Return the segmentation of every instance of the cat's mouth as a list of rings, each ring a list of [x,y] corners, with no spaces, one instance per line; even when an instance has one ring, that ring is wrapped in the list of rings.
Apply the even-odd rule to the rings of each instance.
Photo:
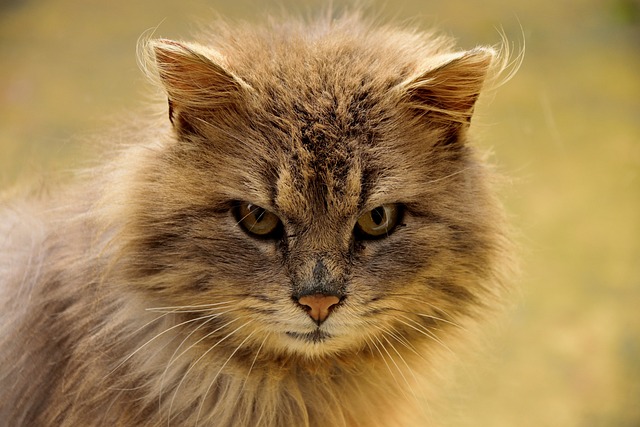
[[[304,333],[292,332],[286,332],[286,335],[296,339],[314,343],[320,343],[325,341],[331,338],[331,334],[328,333],[318,328],[311,332]]]

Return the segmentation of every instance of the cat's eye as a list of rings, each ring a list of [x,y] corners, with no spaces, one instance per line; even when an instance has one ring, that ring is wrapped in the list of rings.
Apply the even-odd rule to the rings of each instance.
[[[237,204],[234,210],[234,214],[239,225],[251,235],[263,238],[277,238],[282,229],[282,224],[278,216],[270,212],[259,206],[244,202]]]
[[[363,214],[358,218],[355,229],[356,237],[363,239],[377,239],[385,237],[389,235],[399,223],[401,215],[401,209],[399,205],[395,204],[384,204]]]

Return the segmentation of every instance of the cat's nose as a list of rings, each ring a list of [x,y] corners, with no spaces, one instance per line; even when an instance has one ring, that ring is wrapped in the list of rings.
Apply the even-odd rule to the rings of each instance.
[[[298,303],[306,309],[310,317],[319,325],[326,320],[330,313],[332,308],[340,302],[340,298],[335,295],[316,294],[303,296],[298,299]]]

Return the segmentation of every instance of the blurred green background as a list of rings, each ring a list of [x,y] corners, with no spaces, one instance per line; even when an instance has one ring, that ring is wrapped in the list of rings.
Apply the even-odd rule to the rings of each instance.
[[[499,31],[504,31],[516,50],[526,42],[526,58],[514,79],[481,101],[474,124],[482,147],[494,150],[496,164],[512,179],[503,192],[523,248],[523,274],[515,307],[498,328],[489,329],[487,352],[471,357],[458,376],[456,386],[446,392],[444,426],[640,426],[640,4],[639,0],[435,1],[398,0],[391,2],[365,2],[373,11],[427,28],[434,25],[457,37],[464,48],[500,42]],[[0,189],[20,180],[81,164],[91,153],[82,143],[88,135],[106,129],[118,114],[139,110],[150,90],[136,64],[136,40],[146,30],[156,27],[158,36],[188,39],[196,22],[216,13],[233,18],[258,19],[269,10],[317,8],[323,2],[194,1],[1,0],[0,9]]]

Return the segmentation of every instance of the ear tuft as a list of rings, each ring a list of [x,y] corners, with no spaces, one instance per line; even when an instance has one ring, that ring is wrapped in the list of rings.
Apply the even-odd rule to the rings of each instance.
[[[450,54],[441,56],[437,61],[437,65],[404,83],[407,103],[411,108],[423,114],[428,115],[431,120],[450,124],[456,122],[463,124],[468,124],[473,112],[473,108],[482,88],[485,79],[496,52],[490,48],[479,47],[469,51]]]
[[[231,106],[239,101],[243,91],[249,88],[247,84],[227,70],[224,64],[224,57],[215,51],[196,44],[179,42],[165,39],[157,39],[148,42],[146,51],[154,70],[168,95],[170,110],[170,118],[174,123],[174,116],[182,113],[192,116]]]

